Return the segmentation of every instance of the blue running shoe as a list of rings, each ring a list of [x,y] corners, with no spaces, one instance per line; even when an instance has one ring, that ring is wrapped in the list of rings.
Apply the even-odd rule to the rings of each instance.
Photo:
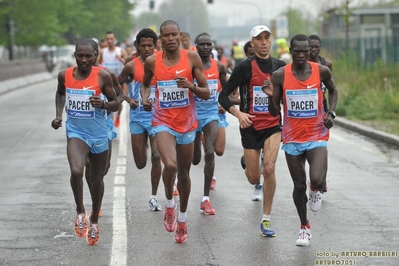
[[[240,162],[243,169],[245,170],[246,169],[245,158],[243,154],[240,161]]]
[[[271,225],[270,221],[266,220],[263,220],[260,226],[261,232],[261,236],[266,237],[275,237],[276,235],[276,233],[271,229]]]

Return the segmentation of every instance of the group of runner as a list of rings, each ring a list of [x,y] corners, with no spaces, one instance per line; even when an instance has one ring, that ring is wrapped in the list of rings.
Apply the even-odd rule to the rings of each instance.
[[[200,162],[204,148],[204,194],[198,209],[205,214],[213,216],[216,212],[210,202],[210,190],[215,189],[215,153],[222,156],[225,146],[226,110],[237,118],[240,125],[241,142],[244,149],[243,164],[248,181],[255,186],[256,200],[262,199],[259,192],[263,189],[263,215],[260,226],[262,236],[275,237],[270,218],[276,185],[275,165],[281,140],[294,185],[293,197],[301,222],[300,233],[296,245],[308,246],[311,235],[306,213],[308,199],[306,182],[305,161],[310,165],[310,182],[309,203],[311,211],[317,211],[321,205],[321,194],[326,188],[327,156],[327,142],[337,102],[337,91],[331,77],[332,63],[319,57],[321,41],[315,37],[311,40],[305,35],[296,35],[291,39],[290,47],[293,63],[288,65],[270,56],[272,40],[271,31],[264,25],[255,26],[250,33],[250,40],[244,48],[248,58],[235,66],[221,54],[224,47],[216,46],[217,58],[215,58],[212,37],[206,33],[199,34],[195,40],[195,50],[190,44],[190,35],[181,32],[179,26],[175,21],[167,20],[160,25],[160,35],[147,28],[140,31],[135,38],[136,55],[128,55],[124,50],[115,46],[115,35],[111,32],[106,33],[107,48],[100,48],[93,40],[82,40],[76,46],[75,55],[77,66],[59,72],[56,96],[56,117],[52,122],[53,129],[58,129],[62,124],[62,113],[65,105],[66,115],[67,155],[71,171],[71,184],[76,204],[75,235],[85,237],[90,245],[95,245],[99,238],[98,218],[101,214],[101,204],[104,191],[103,178],[109,167],[111,141],[116,136],[114,127],[120,122],[109,122],[110,112],[119,112],[123,99],[130,105],[130,128],[133,156],[137,169],[145,168],[147,161],[147,146],[151,148],[151,193],[149,204],[151,212],[163,210],[156,197],[161,175],[164,185],[166,197],[164,219],[164,227],[169,232],[175,232],[174,239],[178,244],[187,241],[187,207],[191,189],[190,168]],[[83,176],[85,169],[93,205],[88,216],[83,204]],[[173,196],[176,179],[179,198],[179,207]],[[328,105],[324,97],[324,90],[328,90]],[[280,102],[284,103],[283,116],[280,110]],[[128,90],[124,92],[122,88],[127,82]],[[262,186],[260,179],[262,173],[264,178]],[[331,63],[329,67],[322,66],[327,62]],[[228,68],[233,72],[228,78]],[[97,62],[104,66],[97,68]],[[259,168],[260,157],[263,162]]]

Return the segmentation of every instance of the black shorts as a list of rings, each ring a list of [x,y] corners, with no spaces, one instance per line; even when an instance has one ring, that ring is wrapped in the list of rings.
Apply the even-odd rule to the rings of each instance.
[[[242,146],[246,149],[262,149],[264,146],[264,141],[271,136],[277,132],[281,132],[282,130],[280,125],[271,128],[267,128],[262,130],[256,130],[252,125],[248,128],[240,128]]]

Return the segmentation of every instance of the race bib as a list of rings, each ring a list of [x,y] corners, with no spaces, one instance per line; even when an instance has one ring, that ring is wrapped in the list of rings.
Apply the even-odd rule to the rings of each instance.
[[[95,119],[95,108],[90,104],[89,98],[96,92],[93,90],[86,90],[76,89],[66,88],[66,111],[68,116],[70,117],[82,119]]]
[[[165,109],[176,108],[180,108],[185,107],[189,105],[189,99],[188,97],[189,93],[189,89],[187,88],[178,88],[177,85],[176,81],[172,80],[168,81],[159,81],[157,82],[159,93],[159,104],[161,108]]]
[[[286,90],[286,99],[287,113],[288,117],[299,118],[310,118],[318,116],[318,89],[306,89],[304,90]]]
[[[268,97],[262,90],[262,86],[253,86],[253,96],[252,103],[253,111],[256,112],[261,113],[265,113],[269,112],[268,109],[269,98]]]
[[[151,88],[151,92],[149,98],[148,98],[154,105],[155,101],[155,86],[152,86]],[[143,101],[141,97],[141,93],[139,93],[139,111],[145,112],[143,105]]]
[[[215,78],[215,80],[207,80],[209,91],[210,89],[210,97],[208,100],[204,100],[200,98],[195,95],[194,96],[196,102],[207,103],[212,103],[217,102],[218,98],[218,82]],[[197,84],[195,80],[194,82]]]

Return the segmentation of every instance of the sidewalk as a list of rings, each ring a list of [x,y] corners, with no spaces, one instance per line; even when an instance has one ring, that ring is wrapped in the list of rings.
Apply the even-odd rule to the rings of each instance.
[[[49,80],[54,79],[56,79],[58,73],[61,69],[65,68],[63,63],[61,62],[55,66],[53,71],[51,73],[46,71],[47,72],[42,72],[34,74],[26,75],[20,77],[4,80],[5,81],[0,81],[0,95],[11,91],[17,89],[23,88],[29,85]]]

